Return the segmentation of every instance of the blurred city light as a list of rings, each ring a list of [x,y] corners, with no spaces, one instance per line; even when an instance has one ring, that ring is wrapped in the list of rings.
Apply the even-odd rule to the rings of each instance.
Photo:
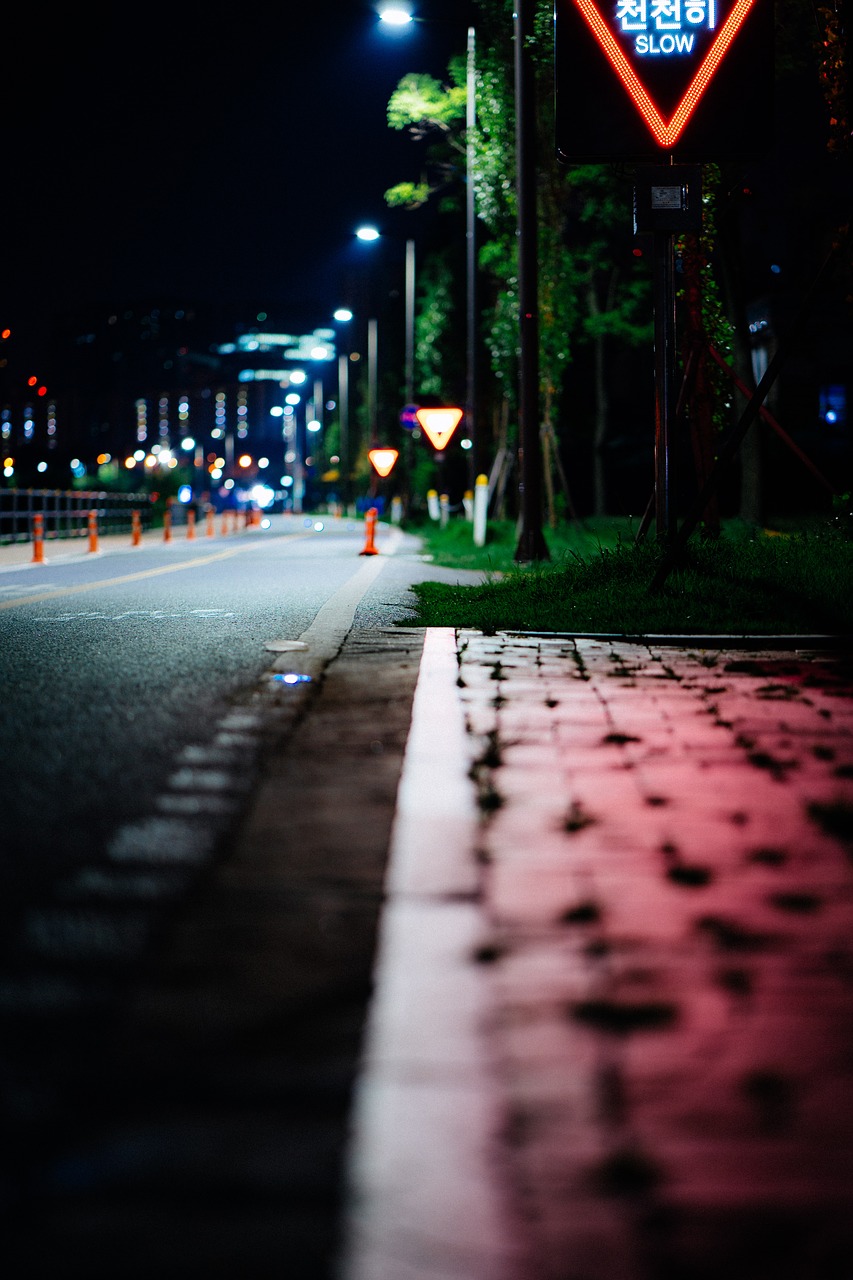
[[[403,26],[407,25],[415,19],[410,11],[399,6],[389,6],[379,11],[379,17],[381,22],[389,26]]]
[[[265,509],[271,505],[275,497],[274,491],[270,486],[262,484],[257,484],[251,489],[250,494],[251,500],[257,504],[261,509]]]

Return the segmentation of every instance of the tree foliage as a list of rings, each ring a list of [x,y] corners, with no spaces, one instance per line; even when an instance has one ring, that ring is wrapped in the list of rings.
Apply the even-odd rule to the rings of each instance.
[[[565,441],[583,437],[592,441],[593,465],[601,464],[608,438],[612,379],[605,373],[619,353],[653,348],[650,261],[633,255],[632,168],[610,164],[562,165],[556,157],[553,111],[553,12],[550,0],[537,0],[534,29],[528,48],[536,78],[536,137],[524,141],[536,148],[541,422]],[[481,413],[484,421],[513,423],[516,414],[519,352],[514,42],[513,0],[477,0],[475,165],[472,173],[477,217],[479,324],[491,374],[488,393],[506,412]],[[740,202],[747,198],[742,166],[703,165],[703,220],[701,233],[677,242],[678,261],[684,266],[680,313],[689,317],[692,342],[699,333],[725,359],[732,359],[744,311],[733,303],[731,281],[746,280],[751,268],[739,240]],[[422,149],[419,179],[400,182],[385,194],[388,204],[416,208],[431,200],[458,212],[465,179],[466,78],[464,57],[452,61],[445,81],[413,73],[402,78],[387,108],[389,126],[407,132]],[[777,0],[777,72],[783,91],[789,77],[801,77],[805,63],[826,104],[826,148],[834,156],[850,151],[849,82],[843,34],[845,0],[820,0],[815,9],[796,0]],[[446,263],[420,283],[418,374],[425,386],[433,384],[451,333],[453,268]],[[714,365],[703,382],[704,420],[721,428],[734,402],[729,378]],[[565,400],[566,373],[570,370],[595,384],[583,410]],[[597,511],[607,500],[601,475],[592,478]],[[806,184],[788,197],[790,208],[809,197]]]

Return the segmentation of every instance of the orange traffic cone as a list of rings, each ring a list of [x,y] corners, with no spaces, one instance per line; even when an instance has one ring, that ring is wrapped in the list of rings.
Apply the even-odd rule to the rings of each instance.
[[[378,554],[378,550],[375,545],[374,539],[376,522],[378,514],[377,508],[372,507],[366,511],[365,519],[366,539],[365,545],[360,554],[363,555],[373,555]]]
[[[33,515],[33,537],[32,544],[33,548],[32,563],[44,563],[43,544],[44,533],[43,526],[43,514],[37,513]]]

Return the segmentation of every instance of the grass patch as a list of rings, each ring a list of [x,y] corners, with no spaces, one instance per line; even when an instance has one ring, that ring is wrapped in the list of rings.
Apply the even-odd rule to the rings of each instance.
[[[551,559],[531,565],[516,564],[517,530],[512,522],[489,523],[485,547],[475,548],[471,523],[459,518],[443,529],[431,524],[410,529],[423,539],[425,552],[439,565],[486,572],[483,585],[459,586],[431,582],[415,585],[417,625],[470,627],[491,635],[500,630],[520,630],[633,634],[853,634],[853,541],[827,523],[803,522],[782,532],[749,528],[736,521],[727,522],[719,539],[691,538],[679,565],[655,594],[649,587],[663,552],[652,535],[637,546],[635,523],[613,519],[593,520],[545,531]]]

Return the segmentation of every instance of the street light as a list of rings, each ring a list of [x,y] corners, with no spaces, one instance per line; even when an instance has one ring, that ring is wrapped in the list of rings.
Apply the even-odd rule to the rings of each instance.
[[[535,137],[535,75],[530,47],[534,29],[535,0],[517,0],[514,17],[514,57],[516,129],[519,331],[519,399],[521,530],[514,558],[522,563],[550,558],[542,532],[541,487],[541,449],[539,435],[539,345],[537,213]]]
[[[341,502],[346,513],[349,497],[349,456],[350,452],[349,441],[349,350],[338,354],[338,400],[339,422],[339,451],[340,461],[339,465]],[[353,313],[349,308],[340,307],[333,314],[334,320],[341,324],[349,324],[353,318]]]
[[[407,404],[411,403],[414,395],[414,340],[415,316],[415,241],[408,238],[405,243],[405,375],[404,399]],[[375,443],[378,437],[377,407],[378,355],[378,322],[372,318],[368,323],[368,412],[371,437],[371,442]],[[365,242],[376,241],[384,237],[374,226],[361,226],[356,231],[356,237]]]
[[[399,7],[386,7],[379,12],[380,21],[389,26],[393,26],[398,27],[407,25],[413,21],[413,16],[410,11]]]
[[[476,255],[475,161],[476,91],[476,35],[474,26],[467,26],[466,84],[466,359],[466,396],[465,415],[468,434],[472,442],[472,467],[475,475],[479,473],[482,463],[480,434],[477,428],[476,397],[476,331]],[[432,20],[415,17],[409,10],[399,6],[388,6],[379,11],[380,22],[387,27],[404,28],[414,22],[424,23]]]
[[[519,406],[522,527],[515,558],[522,562],[549,558],[542,531],[541,500],[541,455],[538,424],[539,355],[537,233],[535,154],[535,108],[534,75],[531,47],[534,30],[535,0],[516,0],[514,7],[514,66],[515,122],[517,165],[519,320]],[[475,31],[468,27],[467,177],[468,373],[467,395],[474,470],[479,475],[481,464],[474,409],[475,311],[474,295],[476,254],[473,200],[475,51]],[[401,16],[407,10],[390,6],[379,13],[384,25],[408,26]],[[425,21],[409,13],[411,22]]]

